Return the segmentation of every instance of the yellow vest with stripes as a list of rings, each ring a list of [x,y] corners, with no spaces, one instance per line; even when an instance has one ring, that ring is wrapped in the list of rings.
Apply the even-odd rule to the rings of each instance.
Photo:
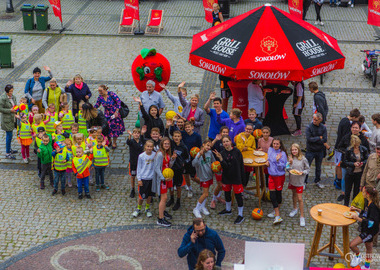
[[[32,133],[31,128],[29,122],[27,123],[29,124],[26,124],[22,122],[21,121],[21,126],[19,132],[20,130],[20,136],[18,136],[22,139],[30,139],[32,138],[31,131]]]
[[[39,148],[42,142],[42,140],[40,139],[41,138],[35,137],[35,141],[38,148]]]
[[[39,127],[44,127],[46,132],[46,128],[44,122],[42,122],[38,125],[33,124],[32,127],[33,132],[37,134],[38,133],[37,130]]]
[[[72,125],[74,122],[74,118],[72,114],[71,110],[67,110],[69,111],[65,114],[63,116],[61,120],[62,122],[62,127],[66,130],[70,130]]]
[[[66,147],[65,148],[67,152],[67,155],[69,159],[67,162],[67,167],[68,169],[72,169],[73,152],[72,148],[71,150]]]
[[[79,129],[87,129],[87,126],[86,121],[83,117],[82,115],[82,111],[79,111],[78,114],[78,121]]]
[[[54,125],[55,122],[58,121],[58,116],[56,112],[54,115],[55,116],[49,115],[50,118],[49,121],[46,125],[46,132],[49,134],[53,134],[55,132]]]
[[[108,166],[109,164],[108,154],[105,148],[106,147],[103,147],[99,149],[95,146],[93,149],[93,162],[94,166]]]
[[[65,140],[65,137],[61,134],[56,134],[54,131],[53,136],[55,137],[54,142],[61,142]]]
[[[72,147],[73,155],[74,156],[76,156],[76,150],[78,146],[73,145]],[[86,148],[86,146],[85,142],[82,142],[80,146],[80,148],[81,146],[84,152]]]
[[[56,154],[54,158],[54,169],[58,171],[62,171],[66,170],[67,166],[67,162],[66,158],[67,156],[67,152],[65,148],[63,148],[63,150],[59,153]]]
[[[78,174],[82,174],[86,169],[90,167],[92,163],[90,159],[86,156],[88,155],[82,155],[84,156],[77,158],[79,157],[74,157],[73,159],[73,163],[78,173]]]

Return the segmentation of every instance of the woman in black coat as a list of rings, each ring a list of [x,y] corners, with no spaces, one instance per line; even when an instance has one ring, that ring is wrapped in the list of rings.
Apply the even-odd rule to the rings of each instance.
[[[84,119],[86,119],[87,129],[89,129],[94,126],[101,126],[102,128],[102,133],[105,137],[109,135],[109,126],[108,122],[103,113],[103,112],[95,108],[94,108],[92,104],[85,102],[82,106],[82,114]]]
[[[346,169],[345,186],[345,190],[344,205],[348,206],[349,204],[351,191],[353,186],[353,197],[354,199],[359,192],[360,188],[360,182],[363,172],[363,170],[367,162],[369,153],[367,148],[363,146],[360,138],[355,135],[351,135],[350,146],[345,153],[343,157],[342,162]]]

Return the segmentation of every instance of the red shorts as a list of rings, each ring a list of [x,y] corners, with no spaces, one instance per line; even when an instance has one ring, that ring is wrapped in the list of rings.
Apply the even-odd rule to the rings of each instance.
[[[252,172],[256,169],[254,167],[250,166],[244,166],[244,171],[247,172]]]
[[[228,192],[232,190],[232,188],[235,194],[239,194],[243,192],[244,189],[242,184],[237,185],[233,184],[222,184],[222,187],[223,191]]]
[[[215,177],[217,182],[221,182],[222,180],[222,173],[215,173]]]
[[[297,187],[290,184],[288,185],[288,189],[295,190],[296,190],[296,193],[301,194],[303,193],[303,186]]]
[[[173,181],[171,180],[169,181],[161,181],[160,190],[160,194],[166,194],[168,190],[168,189],[173,187]]]
[[[269,177],[268,186],[269,190],[274,190],[281,191],[283,188],[285,180],[285,175],[279,176],[273,176],[269,175]]]
[[[200,182],[200,187],[203,188],[209,188],[213,183],[213,179],[203,182]]]

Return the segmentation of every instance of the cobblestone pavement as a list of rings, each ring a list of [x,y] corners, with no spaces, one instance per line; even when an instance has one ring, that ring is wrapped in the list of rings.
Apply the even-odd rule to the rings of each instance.
[[[44,33],[23,31],[20,11],[11,16],[0,12],[0,32],[9,33],[13,40],[12,53],[15,69],[0,69],[0,90],[8,83],[14,83],[17,98],[22,95],[26,80],[31,76],[31,70],[36,66],[49,65],[62,87],[74,74],[81,73],[95,95],[90,101],[94,102],[97,96],[97,86],[104,82],[126,102],[132,111],[124,123],[129,130],[135,125],[137,107],[131,97],[139,94],[132,81],[130,65],[143,47],[154,48],[167,57],[173,67],[169,86],[173,94],[180,81],[186,81],[190,95],[199,92],[202,101],[206,100],[209,92],[218,89],[217,76],[194,67],[187,63],[191,42],[190,36],[208,27],[203,18],[204,14],[199,2],[191,1],[141,2],[142,28],[150,8],[165,9],[165,29],[161,37],[126,37],[117,35],[117,27],[123,1],[97,1],[93,0],[79,1],[62,1],[64,23],[72,30],[56,36],[59,26],[57,18],[49,14],[52,30]],[[69,189],[67,196],[51,196],[51,188],[44,191],[38,190],[38,181],[35,170],[35,158],[32,153],[32,164],[24,165],[19,154],[16,161],[0,160],[1,185],[0,202],[0,263],[15,255],[45,243],[78,233],[117,226],[138,225],[154,226],[155,218],[149,219],[142,217],[136,219],[130,218],[137,200],[128,198],[130,186],[127,174],[128,151],[125,134],[118,139],[118,148],[111,153],[111,167],[106,176],[111,187],[110,191],[97,193],[91,188],[93,200],[77,201],[75,189]],[[378,111],[379,90],[371,87],[371,82],[362,75],[360,67],[363,57],[360,49],[377,47],[371,41],[377,30],[366,24],[366,6],[351,8],[331,8],[325,5],[322,10],[322,17],[326,24],[324,30],[338,39],[341,48],[347,60],[345,69],[328,73],[321,88],[326,94],[330,108],[328,121],[329,143],[334,144],[337,124],[353,107],[359,107],[371,127],[370,115]],[[306,218],[307,227],[300,229],[298,218],[288,218],[287,215],[291,209],[290,192],[284,190],[284,220],[280,226],[272,226],[271,219],[265,218],[261,221],[255,221],[248,217],[252,209],[258,206],[256,198],[250,197],[245,202],[245,222],[238,226],[233,225],[234,217],[220,218],[213,211],[206,221],[209,226],[219,230],[268,241],[306,243],[305,255],[309,253],[315,225],[307,213]],[[305,213],[317,203],[334,202],[339,192],[332,188],[333,164],[324,161],[322,173],[328,188],[322,190],[310,185],[305,193]],[[192,211],[197,199],[184,198],[183,208],[175,213],[173,223],[179,225],[189,225],[192,218]],[[231,6],[231,15],[235,16],[265,3],[254,1],[241,1]],[[312,96],[306,92],[306,107],[303,114],[303,129],[311,121],[312,107]],[[305,147],[305,137],[282,136],[288,148],[295,141]],[[320,257],[313,259],[313,263],[322,266],[332,266],[337,260],[332,262]],[[287,122],[291,130],[296,126],[291,114],[291,104],[289,99],[285,106],[290,117]],[[5,140],[4,132],[0,131],[0,158],[4,158]],[[271,205],[265,202],[263,206],[264,213],[271,211]],[[315,14],[312,6],[307,17],[311,22]],[[350,228],[351,238],[357,234],[356,225]],[[17,11],[25,1],[14,0]],[[286,9],[286,4],[270,1],[282,9]],[[157,217],[157,200],[153,205],[154,217]],[[31,4],[49,3],[45,1],[29,0]],[[323,244],[329,235],[326,229],[323,234]],[[172,107],[165,95],[165,102],[169,111]],[[12,146],[20,150],[15,139]],[[114,249],[108,256],[118,254]],[[343,242],[339,233],[338,242]],[[201,192],[196,188],[198,197]],[[373,266],[380,267],[379,262]],[[103,15],[98,15],[100,9]]]

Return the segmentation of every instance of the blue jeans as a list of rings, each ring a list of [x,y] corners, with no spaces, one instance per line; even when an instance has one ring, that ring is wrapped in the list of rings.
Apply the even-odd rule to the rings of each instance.
[[[80,194],[80,196],[83,192],[82,186],[84,186],[84,188],[85,194],[89,194],[89,177],[84,177],[86,178],[77,178],[78,194]]]
[[[96,182],[96,186],[103,185],[104,185],[104,175],[106,167],[107,166],[95,166],[95,174]]]
[[[66,180],[66,171],[60,171],[54,170],[54,189],[57,190],[58,190],[59,181],[61,181],[61,189],[64,190],[65,190]]]
[[[341,188],[342,191],[345,192],[345,184],[346,172],[346,168],[341,168],[342,172],[342,175]]]
[[[10,154],[11,152],[11,144],[13,135],[13,131],[6,131],[6,154]]]
[[[312,162],[315,158],[315,177],[314,182],[317,183],[322,179],[320,179],[321,175],[321,171],[322,161],[324,157],[324,152],[323,151],[319,152],[306,152],[305,156],[308,161],[310,167]],[[305,183],[307,183],[308,175],[307,175],[305,179]]]

